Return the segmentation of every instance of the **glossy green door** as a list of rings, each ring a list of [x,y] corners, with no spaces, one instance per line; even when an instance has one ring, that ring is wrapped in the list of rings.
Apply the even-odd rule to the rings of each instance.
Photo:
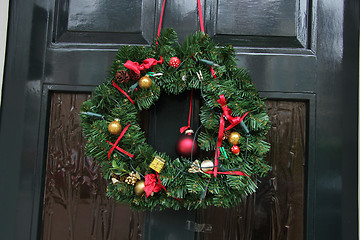
[[[325,0],[242,0],[238,1],[202,0],[206,32],[222,45],[228,43],[235,46],[240,65],[247,68],[261,94],[273,101],[290,102],[305,103],[305,143],[303,193],[303,239],[356,239],[358,226],[357,201],[357,176],[358,54],[359,4],[356,0],[329,1]],[[86,94],[103,81],[117,48],[124,44],[135,44],[146,45],[154,38],[162,4],[161,0],[140,1],[50,0],[12,0],[10,4],[8,39],[1,112],[0,141],[0,181],[0,227],[2,239],[47,239],[42,234],[42,228],[46,174],[51,124],[51,107],[56,93]],[[166,211],[161,213],[145,213],[140,236],[144,239],[206,239],[217,233],[200,233],[185,223],[189,220],[201,224],[200,213]],[[196,0],[174,1],[168,0],[166,4],[163,27],[174,27],[181,39],[199,29]],[[150,115],[149,140],[161,147],[164,137],[177,138],[155,127],[163,125],[162,110],[167,112],[187,101],[185,97],[180,99],[169,99],[163,109],[155,109]],[[282,239],[276,234],[267,237],[271,239]],[[232,235],[219,235],[226,239]]]

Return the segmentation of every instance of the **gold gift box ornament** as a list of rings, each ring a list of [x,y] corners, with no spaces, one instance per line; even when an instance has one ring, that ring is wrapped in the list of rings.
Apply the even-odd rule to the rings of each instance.
[[[160,172],[163,168],[165,164],[165,160],[159,156],[155,156],[153,160],[149,166],[152,169],[159,173],[160,173]]]

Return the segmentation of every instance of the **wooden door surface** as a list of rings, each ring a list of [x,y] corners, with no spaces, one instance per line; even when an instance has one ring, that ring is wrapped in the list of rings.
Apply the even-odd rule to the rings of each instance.
[[[107,75],[108,68],[118,48],[126,44],[148,45],[156,35],[163,0],[110,1],[84,0],[15,0],[10,2],[9,29],[1,113],[0,144],[1,168],[0,201],[0,227],[3,239],[293,239],[357,239],[357,136],[359,3],[355,0],[330,1],[326,0],[241,0],[237,1],[201,0],[206,32],[220,44],[232,44],[235,48],[239,66],[247,68],[260,94],[267,99],[268,112],[272,120],[272,128],[268,137],[273,147],[267,158],[274,170],[262,182],[257,193],[246,198],[241,205],[233,209],[221,209],[211,208],[199,211],[173,211],[136,213],[129,211],[128,207],[115,204],[104,196],[104,183],[93,160],[85,157],[82,148],[83,142],[77,116],[79,104]],[[200,29],[196,0],[170,1],[166,2],[163,27],[173,27],[181,39]],[[163,151],[174,147],[165,145],[163,139],[168,131],[162,129],[164,111],[170,111],[186,101],[186,97],[164,100],[167,104],[156,106],[143,121],[148,124],[149,140]],[[179,113],[173,117],[181,122],[180,116],[187,116]]]

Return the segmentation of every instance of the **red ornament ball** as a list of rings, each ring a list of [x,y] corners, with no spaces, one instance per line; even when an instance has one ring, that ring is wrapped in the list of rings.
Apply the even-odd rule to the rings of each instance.
[[[181,62],[180,59],[176,57],[172,57],[169,62],[169,66],[174,67],[172,68],[177,68],[179,67]]]
[[[186,134],[181,136],[180,136],[175,145],[175,149],[177,154],[184,157],[189,158],[191,157],[191,153],[193,149],[193,156],[196,156],[198,152],[199,148],[196,140],[194,140],[194,138],[192,134]]]
[[[235,145],[231,148],[231,152],[236,155],[239,155],[240,149],[237,145]]]

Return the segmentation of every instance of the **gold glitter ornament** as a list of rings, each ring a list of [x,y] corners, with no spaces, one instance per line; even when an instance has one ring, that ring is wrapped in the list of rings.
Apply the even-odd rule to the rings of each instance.
[[[115,119],[115,120],[111,122],[108,126],[108,130],[111,134],[116,135],[120,134],[122,130],[122,125],[121,127],[120,121],[119,119]]]
[[[141,79],[140,77],[139,83],[139,87],[143,89],[149,89],[152,85],[152,81],[150,77],[148,76],[150,75],[147,75],[143,76]]]
[[[238,132],[231,132],[230,136],[228,138],[229,143],[234,144],[232,145],[237,145],[239,142],[241,136],[240,135]]]

